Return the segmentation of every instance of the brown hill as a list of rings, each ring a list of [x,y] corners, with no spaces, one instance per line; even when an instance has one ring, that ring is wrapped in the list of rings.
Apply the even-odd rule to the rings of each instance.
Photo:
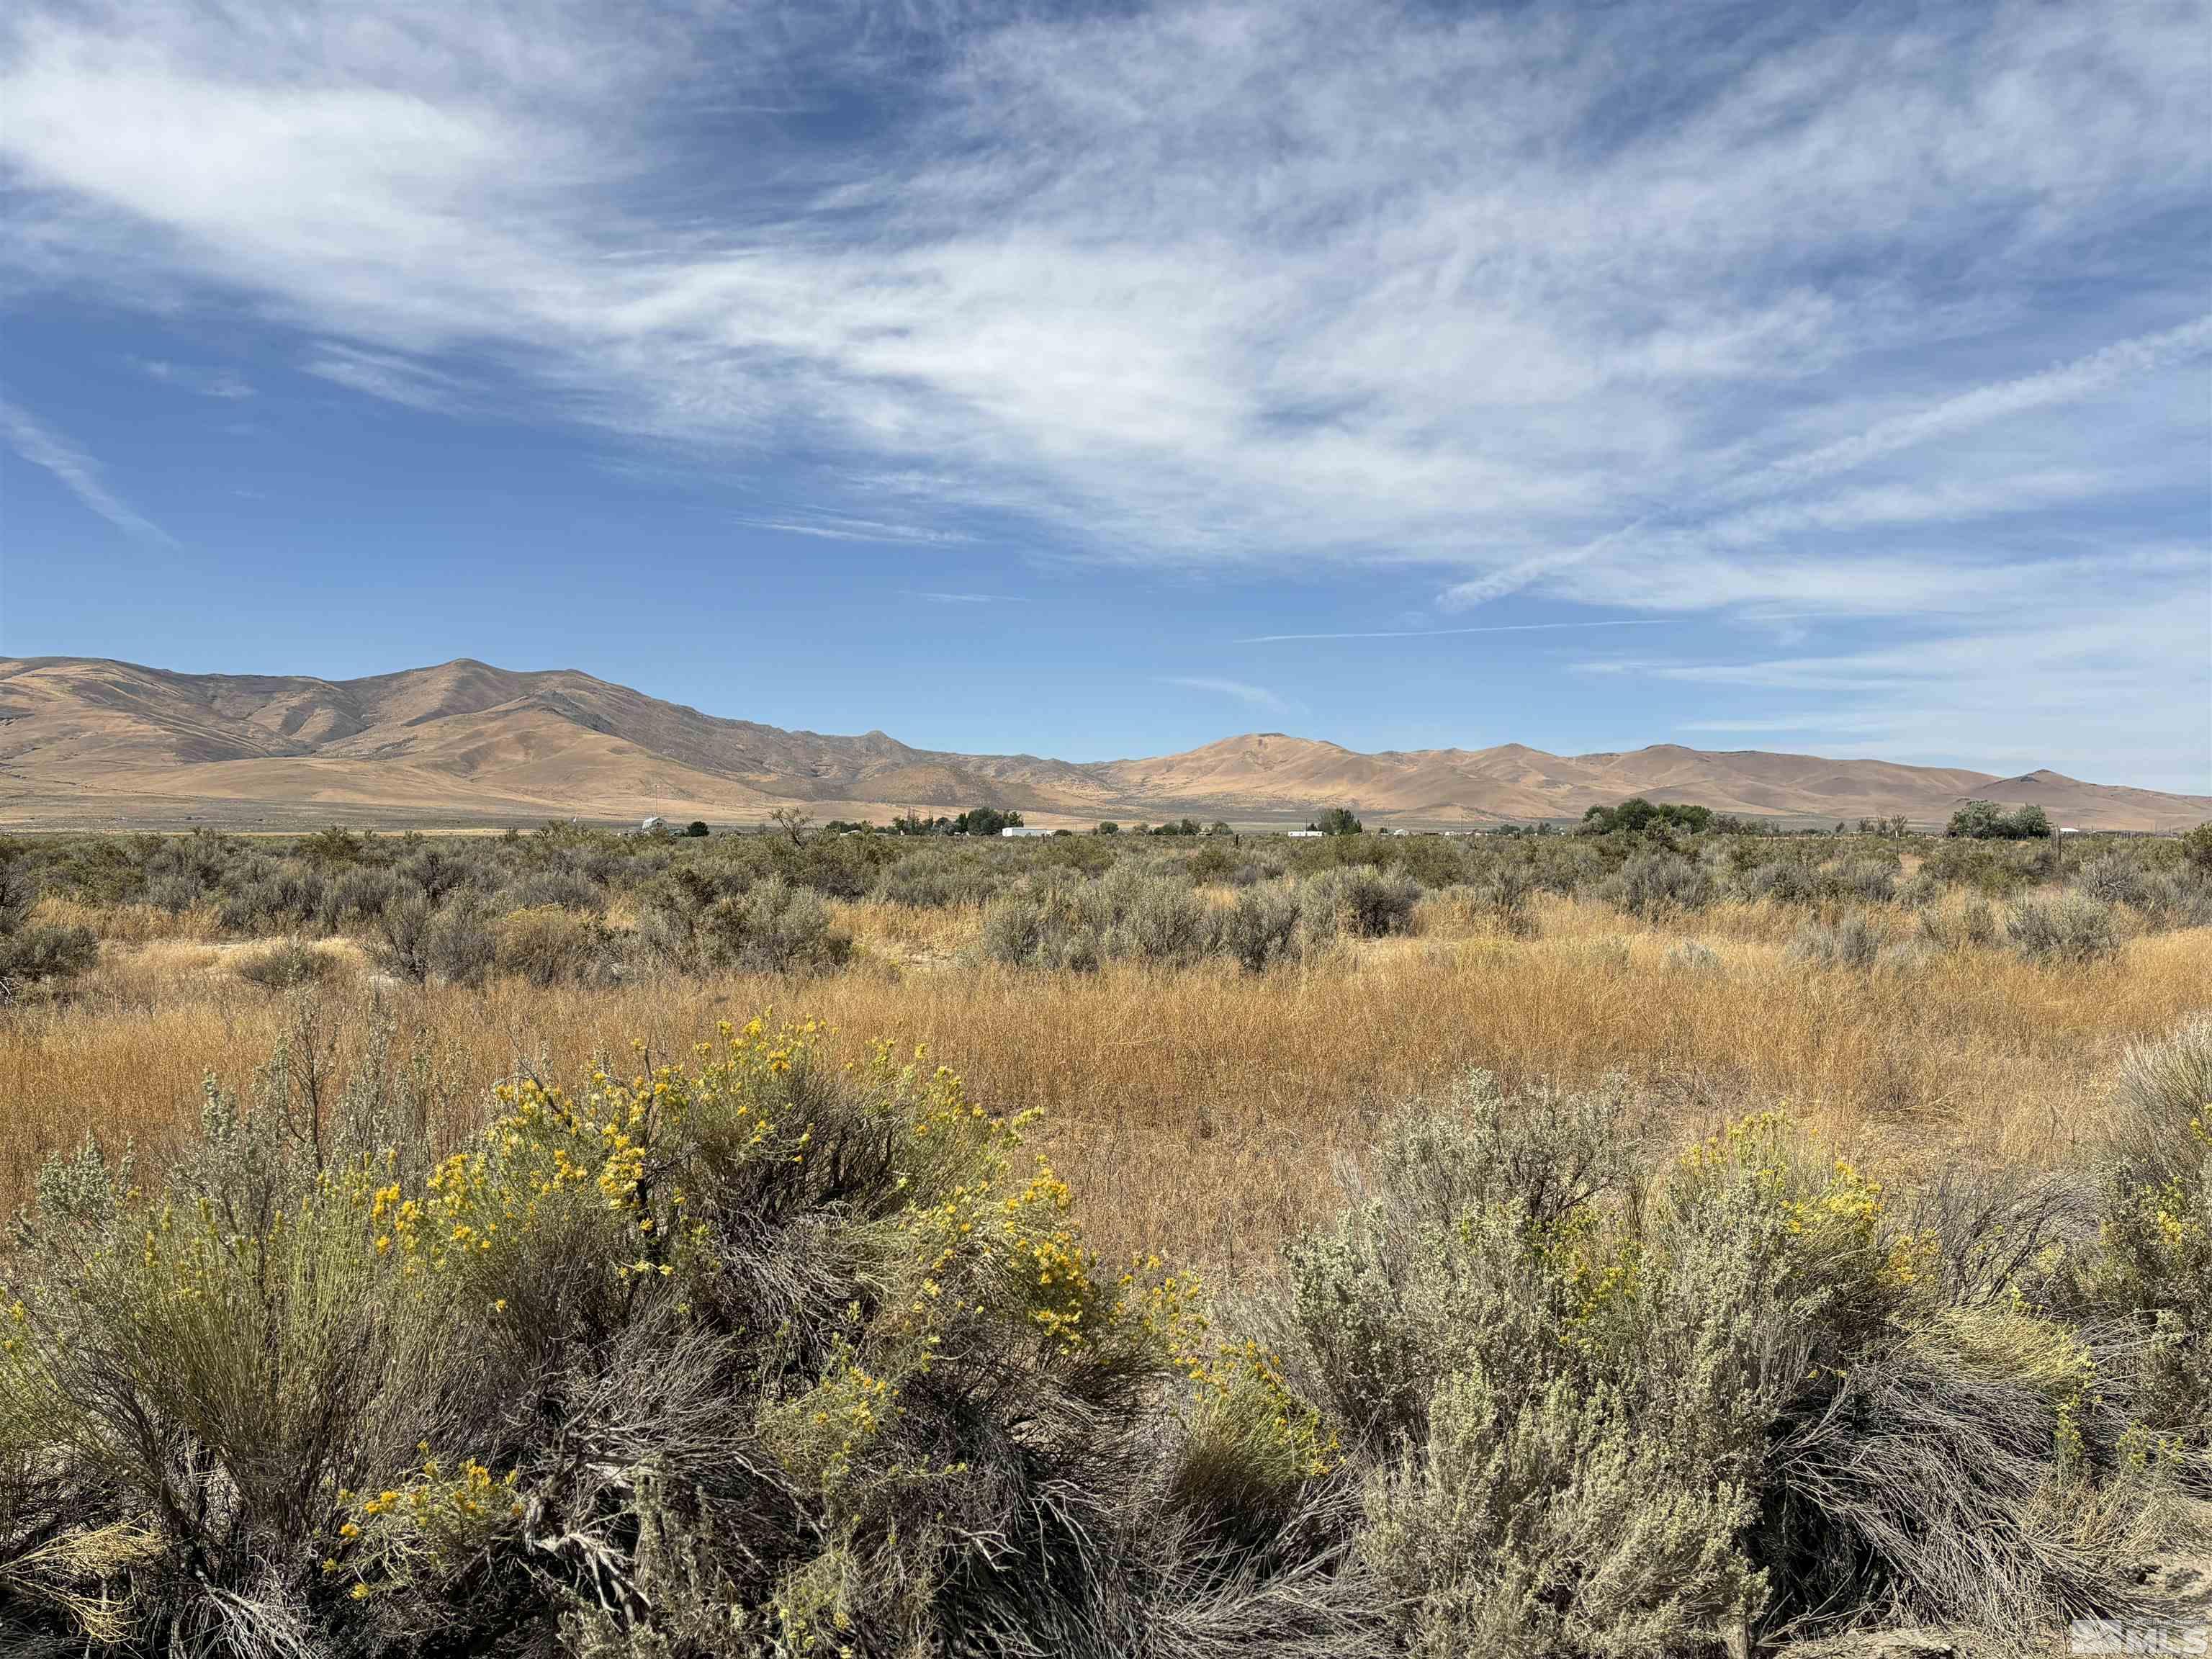
[[[1625,753],[1559,757],[1522,746],[1367,754],[1279,733],[1245,734],[1176,756],[1079,764],[1027,756],[971,756],[913,749],[878,732],[837,737],[718,718],[571,670],[514,673],[470,659],[362,679],[181,674],[106,660],[0,659],[0,824],[149,827],[195,823],[288,829],[335,820],[397,826],[532,823],[555,817],[620,820],[655,813],[722,822],[758,820],[777,806],[800,804],[821,817],[1010,806],[1046,823],[1193,815],[1248,823],[1298,821],[1324,805],[1349,804],[1378,821],[1443,825],[1577,817],[1589,805],[1639,794],[1744,814],[1822,821],[1901,814],[1919,823],[1940,822],[1968,797],[2043,804],[2057,821],[2085,828],[2172,830],[2212,817],[2212,799],[2084,783],[2045,770],[2007,779],[1974,771],[1749,751],[1715,753],[1664,744]]]

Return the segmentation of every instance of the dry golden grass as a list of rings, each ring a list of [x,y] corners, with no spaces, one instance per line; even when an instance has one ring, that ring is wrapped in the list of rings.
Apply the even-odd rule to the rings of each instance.
[[[1364,1146],[1378,1115],[1471,1066],[1577,1084],[1619,1070],[1643,1080],[1667,1131],[1688,1135],[1725,1116],[1782,1101],[1828,1133],[1899,1161],[1969,1155],[2033,1164],[2057,1158],[2094,1128],[2103,1085],[2124,1044],[2212,1003],[2212,931],[2137,937],[2108,963],[2043,968],[1996,950],[1930,955],[1909,968],[1826,972],[1790,959],[1784,942],[1802,914],[1726,906],[1698,919],[1694,932],[1721,959],[1705,969],[1668,961],[1683,933],[1638,924],[1604,907],[1552,899],[1540,906],[1540,938],[1512,941],[1471,916],[1425,915],[1428,936],[1344,948],[1300,969],[1250,976],[1225,963],[1170,973],[1120,965],[1091,976],[1012,971],[960,954],[975,936],[975,915],[843,907],[865,949],[861,965],[834,977],[673,980],[600,989],[401,988],[375,980],[357,949],[324,995],[337,1011],[342,1043],[358,1044],[380,1005],[452,1080],[451,1133],[471,1128],[485,1086],[520,1063],[544,1063],[557,1077],[637,1037],[665,1054],[765,1006],[828,1018],[846,1053],[880,1035],[960,1070],[979,1099],[1047,1112],[1040,1145],[1076,1189],[1094,1238],[1109,1251],[1158,1248],[1235,1274],[1333,1204],[1332,1159]],[[11,1121],[0,1156],[0,1204],[21,1199],[40,1158],[92,1128],[111,1142],[131,1136],[157,1160],[193,1121],[204,1074],[243,1087],[292,1016],[292,1006],[237,976],[241,947],[170,940],[110,946],[76,999],[0,1016],[0,1092]]]

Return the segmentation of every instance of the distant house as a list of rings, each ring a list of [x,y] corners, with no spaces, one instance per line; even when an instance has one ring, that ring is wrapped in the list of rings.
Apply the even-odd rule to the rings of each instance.
[[[665,830],[667,826],[665,818],[660,815],[652,815],[644,818],[641,826],[641,832],[650,833]]]
[[[1316,829],[1293,829],[1286,832],[1291,838],[1323,838],[1324,832]]]
[[[1016,826],[1003,828],[1000,832],[1002,838],[1029,838],[1049,836],[1052,831],[1046,828],[1024,826]]]

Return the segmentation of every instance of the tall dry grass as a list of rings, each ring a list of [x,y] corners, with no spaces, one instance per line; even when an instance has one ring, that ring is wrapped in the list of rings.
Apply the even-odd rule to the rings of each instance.
[[[1218,962],[1170,973],[1119,963],[1097,975],[1045,975],[975,960],[973,913],[905,913],[882,904],[842,907],[863,947],[861,965],[840,975],[674,979],[606,988],[402,987],[377,981],[356,950],[325,991],[342,1051],[364,1042],[380,1008],[435,1062],[453,1135],[473,1127],[483,1091],[497,1077],[541,1061],[560,1074],[636,1039],[665,1053],[766,1006],[826,1018],[850,1054],[877,1036],[921,1046],[965,1076],[976,1098],[1047,1114],[1039,1143],[1078,1193],[1091,1236],[1109,1251],[1154,1248],[1233,1275],[1270,1259],[1284,1237],[1334,1207],[1333,1159],[1365,1144],[1377,1116],[1470,1066],[1574,1084],[1622,1071],[1684,1135],[1752,1107],[1783,1102],[1826,1133],[1896,1160],[1984,1158],[2033,1165],[2057,1158],[2090,1131],[2121,1048],[2212,1003],[2212,931],[2142,936],[2103,963],[2045,968],[1994,949],[1928,954],[1871,972],[1823,969],[1790,957],[1785,939],[1804,913],[1723,906],[1680,928],[1638,925],[1604,905],[1552,899],[1539,907],[1540,937],[1513,940],[1468,916],[1426,915],[1423,936],[1340,947],[1303,966],[1256,976]],[[157,1161],[193,1121],[204,1074],[242,1085],[296,1015],[295,1005],[239,977],[241,947],[173,939],[110,945],[76,997],[0,1016],[0,1204],[19,1201],[42,1158],[92,1129],[111,1142],[131,1138]],[[1683,961],[1682,939],[1704,942],[1717,962]]]

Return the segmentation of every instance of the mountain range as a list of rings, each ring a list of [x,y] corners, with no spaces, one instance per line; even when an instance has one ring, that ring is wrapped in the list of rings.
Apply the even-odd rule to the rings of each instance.
[[[470,659],[362,678],[179,673],[99,659],[0,659],[0,824],[12,827],[301,829],[332,822],[380,827],[476,827],[568,817],[614,822],[655,814],[723,823],[754,822],[791,805],[823,818],[945,812],[982,805],[1018,811],[1042,825],[1190,817],[1250,824],[1298,823],[1325,805],[1350,805],[1372,822],[1437,828],[1569,817],[1632,794],[1804,823],[1902,815],[1917,823],[1939,823],[1966,798],[2043,805],[2056,822],[2087,829],[2175,831],[2212,817],[2212,798],[2087,783],[2044,769],[2008,778],[1972,770],[1748,750],[1711,752],[1671,745],[1564,757],[1521,745],[1370,753],[1279,733],[1250,733],[1167,757],[1078,763],[1026,755],[972,755],[915,749],[880,732],[838,737],[715,717],[571,670],[514,672]]]

